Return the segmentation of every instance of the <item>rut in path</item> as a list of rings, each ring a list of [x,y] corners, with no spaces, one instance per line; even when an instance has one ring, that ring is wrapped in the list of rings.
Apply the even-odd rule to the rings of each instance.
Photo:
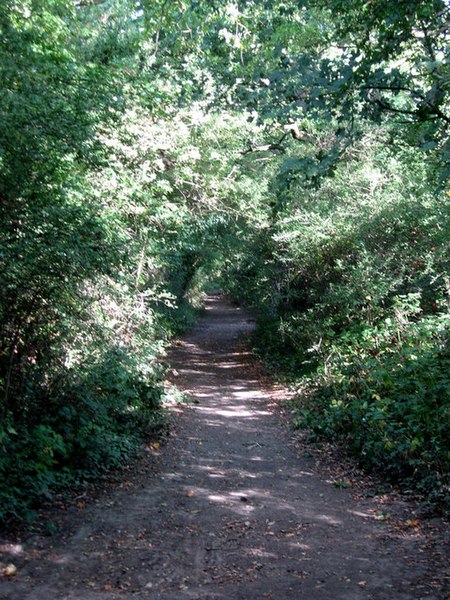
[[[445,591],[436,587],[426,553],[422,552],[426,540],[415,531],[391,533],[386,525],[374,518],[377,506],[372,499],[355,500],[348,489],[338,489],[314,472],[314,462],[289,446],[289,433],[270,410],[270,391],[262,392],[252,359],[238,344],[240,335],[253,327],[248,315],[217,297],[209,297],[206,313],[193,332],[174,348],[171,358],[177,384],[195,400],[178,418],[177,432],[160,450],[156,466],[143,471],[107,497],[65,516],[62,532],[49,538],[37,535],[19,544],[12,538],[2,543],[3,561],[12,562],[19,568],[16,578],[0,581],[0,599],[13,600],[108,600],[128,598],[180,600],[204,599],[407,600],[447,598]],[[152,466],[156,458],[148,457]]]

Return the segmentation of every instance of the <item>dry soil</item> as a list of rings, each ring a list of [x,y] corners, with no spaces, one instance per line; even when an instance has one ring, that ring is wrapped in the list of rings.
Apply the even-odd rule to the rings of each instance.
[[[170,355],[172,379],[186,393],[192,402],[174,412],[175,427],[166,442],[149,444],[145,457],[132,468],[121,472],[120,480],[92,498],[87,492],[66,508],[54,508],[41,518],[51,518],[60,530],[53,534],[11,535],[0,540],[1,564],[13,564],[18,573],[0,578],[0,599],[11,600],[219,599],[324,600],[447,600],[448,567],[445,554],[445,524],[439,519],[424,521],[415,514],[416,506],[398,498],[371,498],[351,488],[338,487],[325,472],[320,472],[313,455],[295,441],[276,408],[281,391],[261,377],[261,370],[241,340],[254,327],[250,315],[217,296],[209,297],[206,312],[194,330],[175,345]]]

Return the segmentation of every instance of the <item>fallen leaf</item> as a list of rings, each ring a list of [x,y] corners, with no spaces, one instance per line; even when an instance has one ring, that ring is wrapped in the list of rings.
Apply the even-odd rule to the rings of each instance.
[[[17,573],[17,569],[15,565],[11,563],[10,562],[3,570],[3,575],[7,577],[14,577]]]
[[[417,519],[410,519],[406,520],[406,525],[410,527],[416,528],[420,527],[420,521]]]

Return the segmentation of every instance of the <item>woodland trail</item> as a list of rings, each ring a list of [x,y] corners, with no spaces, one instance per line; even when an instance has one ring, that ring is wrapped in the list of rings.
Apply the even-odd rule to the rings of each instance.
[[[253,328],[249,315],[212,295],[196,328],[174,347],[170,358],[176,382],[194,401],[179,411],[175,433],[159,449],[156,443],[140,463],[139,472],[123,473],[123,481],[109,494],[104,493],[95,501],[78,504],[61,516],[60,531],[49,538],[40,533],[23,540],[9,538],[1,541],[2,562],[13,562],[19,570],[14,578],[0,580],[1,600],[111,600],[127,598],[181,600],[209,599],[402,600],[442,600],[449,597],[441,582],[445,559],[441,525],[417,524],[411,520],[411,507],[404,502],[380,505],[381,499],[354,496],[351,489],[339,489],[317,472],[313,458],[300,452],[276,411],[271,410],[273,390],[262,384],[254,359],[241,348],[240,336]],[[431,543],[430,531],[436,531]]]

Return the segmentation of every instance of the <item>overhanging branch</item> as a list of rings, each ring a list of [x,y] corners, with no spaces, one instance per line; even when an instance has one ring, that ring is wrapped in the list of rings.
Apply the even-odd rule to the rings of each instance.
[[[296,124],[292,123],[285,126],[285,133],[281,137],[279,141],[275,143],[265,144],[266,145],[251,146],[245,150],[240,153],[244,155],[252,153],[263,152],[269,152],[269,151],[282,153],[286,153],[286,148],[282,144],[286,137],[290,135],[296,140],[301,141],[308,141],[306,134],[302,134]]]

